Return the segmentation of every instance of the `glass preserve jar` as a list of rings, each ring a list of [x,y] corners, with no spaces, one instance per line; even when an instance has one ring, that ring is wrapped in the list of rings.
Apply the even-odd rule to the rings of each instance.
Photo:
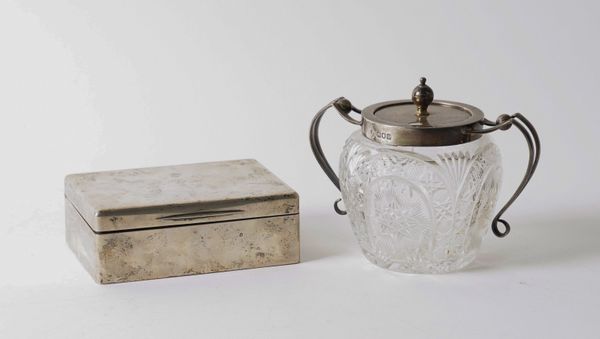
[[[348,212],[338,206],[341,199],[336,200],[333,207],[338,214],[348,214],[357,240],[366,258],[376,265],[396,271],[412,273],[442,273],[461,269],[473,261],[479,249],[487,226],[491,221],[493,233],[500,238],[506,236],[510,230],[509,223],[500,218],[525,187],[536,169],[540,152],[539,136],[532,125],[522,114],[502,115],[494,122],[485,119],[482,111],[473,106],[457,102],[433,100],[434,93],[422,77],[421,82],[413,91],[411,100],[401,100],[378,103],[359,110],[343,97],[332,101],[317,113],[311,125],[310,138],[312,149],[319,164],[341,193]],[[506,130],[515,125],[524,134],[530,153],[528,165],[524,178],[514,194],[493,218],[493,213],[498,196],[502,173],[500,150],[487,134],[497,130]],[[330,107],[334,107],[344,119],[362,127],[347,139],[340,158],[339,179],[331,168],[322,151],[317,134],[321,117]],[[363,117],[359,120],[350,116],[351,111],[359,114]]]

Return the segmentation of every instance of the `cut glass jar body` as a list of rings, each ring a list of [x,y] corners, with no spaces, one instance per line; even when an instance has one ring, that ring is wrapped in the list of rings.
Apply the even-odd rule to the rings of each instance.
[[[487,135],[470,142],[453,146],[425,147],[388,146],[368,140],[358,130],[347,139],[340,160],[340,187],[356,237],[365,256],[376,265],[392,270],[413,273],[441,273],[460,269],[472,262],[479,250],[482,238],[491,220],[498,195],[502,173],[500,151]]]

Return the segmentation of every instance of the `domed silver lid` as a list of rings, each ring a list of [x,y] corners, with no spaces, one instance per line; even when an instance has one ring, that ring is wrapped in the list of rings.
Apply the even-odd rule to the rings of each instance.
[[[483,111],[473,106],[458,102],[435,100],[433,91],[426,83],[426,78],[421,78],[420,83],[413,91],[411,100],[402,100],[382,102],[367,107],[362,110],[362,132],[365,137],[382,144],[394,146],[439,146],[459,144],[471,141],[481,137],[481,134],[471,132],[482,129]]]

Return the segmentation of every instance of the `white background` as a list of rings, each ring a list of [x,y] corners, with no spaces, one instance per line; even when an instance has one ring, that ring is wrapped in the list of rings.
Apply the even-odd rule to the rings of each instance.
[[[247,1],[56,1],[0,2],[0,338],[39,337],[68,338],[190,337],[197,338],[376,338],[380,337],[481,338],[598,338],[600,306],[599,128],[600,60],[598,4],[592,1],[403,2]],[[334,215],[330,204],[340,195],[315,163],[308,142],[308,127],[314,113],[330,99],[343,95],[359,107],[385,100],[408,98],[420,76],[427,76],[437,98],[466,102],[481,108],[490,117],[520,111],[533,121],[541,136],[543,149],[539,170],[521,197],[506,214],[514,229],[507,239],[486,236],[480,256],[468,270],[446,275],[405,275],[388,272],[365,261],[354,241],[347,218]],[[232,159],[256,158],[299,192],[301,199],[302,263],[297,265],[105,286],[95,285],[64,243],[63,178],[67,173]],[[517,130],[495,134],[504,154],[505,173],[503,202],[517,185],[526,165],[526,145]],[[345,138],[356,128],[330,113],[322,120],[322,143],[334,166]]]

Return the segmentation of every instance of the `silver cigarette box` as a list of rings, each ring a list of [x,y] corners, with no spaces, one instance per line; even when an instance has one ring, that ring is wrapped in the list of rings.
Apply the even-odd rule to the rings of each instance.
[[[299,233],[299,195],[255,160],[230,161],[77,174],[68,175],[65,180],[66,237],[67,243],[83,265],[97,282],[103,284],[279,265],[298,263],[300,254]]]

